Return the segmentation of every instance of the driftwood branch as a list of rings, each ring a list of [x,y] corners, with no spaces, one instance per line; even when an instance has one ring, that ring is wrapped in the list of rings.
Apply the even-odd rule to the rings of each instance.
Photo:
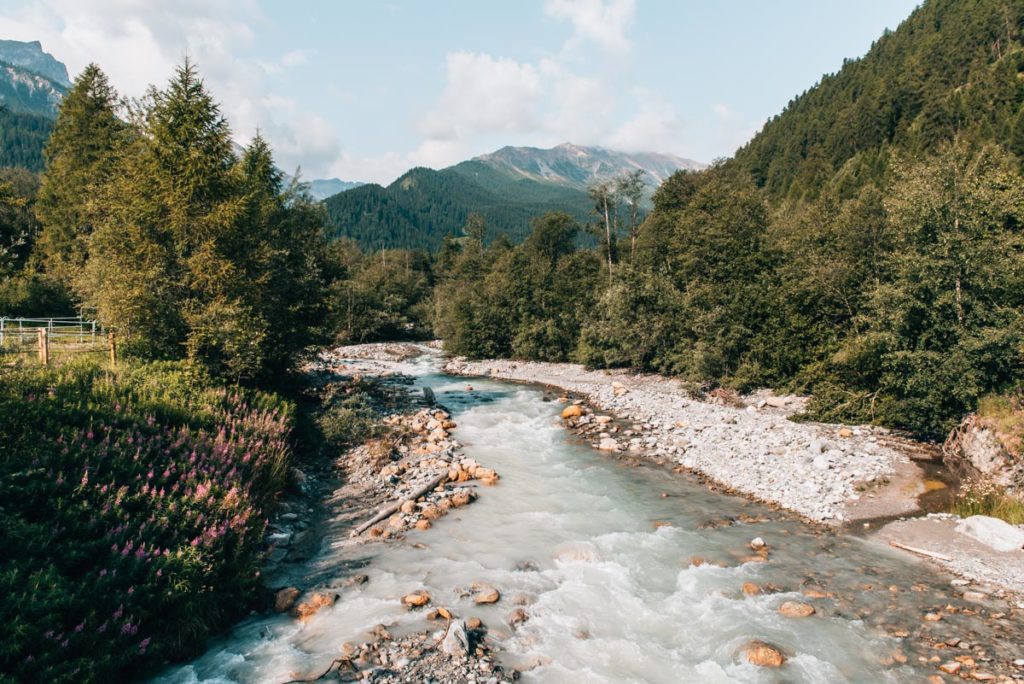
[[[358,536],[375,524],[392,515],[400,509],[402,504],[405,500],[410,499],[414,501],[446,481],[448,477],[447,472],[444,472],[407,496],[397,500],[382,509],[370,519],[354,529],[352,536]]]
[[[954,560],[950,557],[937,553],[914,547],[908,546],[895,541],[889,541],[891,546],[930,558],[948,562]]]
[[[294,679],[284,683],[285,684],[299,684],[320,681],[332,672],[336,667],[340,670],[341,665],[347,665],[351,668],[353,667],[350,659],[345,658],[334,659],[326,671],[320,675],[312,678],[298,679]]]

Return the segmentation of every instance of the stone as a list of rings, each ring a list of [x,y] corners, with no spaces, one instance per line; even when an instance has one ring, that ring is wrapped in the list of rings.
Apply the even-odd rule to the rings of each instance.
[[[571,405],[564,408],[561,414],[562,419],[566,419],[575,418],[579,417],[583,415],[583,410],[581,406],[577,405]]]
[[[789,403],[789,399],[785,397],[770,396],[765,399],[764,402],[767,405],[774,408],[785,408]]]
[[[402,504],[400,509],[402,513],[406,514],[410,514],[414,513],[416,509],[416,505],[415,501],[411,500],[405,500]]]
[[[452,495],[451,500],[452,506],[457,507],[461,507],[469,504],[472,500],[471,495],[468,491],[459,491]]]
[[[291,609],[301,592],[297,587],[287,587],[276,592],[274,603],[274,610],[279,613],[284,613]]]
[[[516,608],[510,615],[508,619],[509,625],[514,628],[528,620],[530,615],[522,608]]]
[[[467,656],[469,652],[469,641],[466,632],[466,625],[460,620],[452,620],[449,625],[441,645],[441,650],[448,655],[454,658],[463,658]]]
[[[962,664],[958,662],[954,661],[949,661],[939,666],[940,670],[948,674],[957,674],[962,668]]]
[[[962,520],[956,527],[956,531],[966,535],[999,552],[1009,552],[1020,551],[1024,546],[1024,531],[1002,520],[987,516],[975,515]]]
[[[490,585],[482,583],[477,583],[472,586],[475,592],[473,599],[476,604],[492,604],[497,602],[500,598],[500,594],[497,589]]]
[[[803,618],[811,616],[815,613],[814,607],[810,604],[798,601],[785,601],[779,607],[779,613],[786,617],[797,618]]]
[[[748,596],[752,596],[761,594],[762,592],[761,588],[757,584],[750,582],[743,583],[741,588],[743,593]]]
[[[339,595],[323,592],[315,592],[292,609],[292,615],[298,618],[302,621],[305,621],[325,607],[332,606],[336,601]]]
[[[774,668],[781,667],[787,659],[780,649],[766,642],[756,640],[747,643],[743,646],[742,650],[747,660],[752,664],[761,667],[767,667]]]
[[[440,607],[435,610],[439,616],[447,620],[454,619],[451,613],[448,609],[443,607]]]
[[[618,451],[619,447],[618,442],[613,438],[604,438],[599,442],[598,449],[606,451]]]
[[[963,596],[964,600],[976,602],[984,601],[988,597],[985,593],[977,591],[964,591]]]
[[[430,520],[425,519],[421,519],[415,522],[415,529],[423,531],[430,529],[433,526]]]
[[[766,548],[767,545],[761,537],[757,537],[750,541],[749,545],[751,549],[757,551],[761,549]]]
[[[937,622],[942,620],[942,613],[931,612],[924,615],[924,620],[930,622]]]
[[[600,425],[604,425],[609,423],[613,420],[611,416],[602,415],[595,418],[596,422]]]
[[[421,590],[403,596],[401,600],[403,604],[409,607],[421,607],[428,604],[431,599],[430,594],[425,591]]]
[[[854,433],[852,429],[845,427],[839,429],[838,436],[842,438],[848,438],[853,437]]]
[[[443,513],[440,508],[432,504],[424,507],[421,512],[422,517],[428,520],[433,520],[442,517]]]
[[[475,617],[471,617],[466,621],[466,625],[468,629],[474,630],[482,628],[482,623],[480,619]]]

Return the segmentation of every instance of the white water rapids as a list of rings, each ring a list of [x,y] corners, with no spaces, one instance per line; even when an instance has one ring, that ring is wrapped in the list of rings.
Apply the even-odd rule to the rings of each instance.
[[[404,541],[330,551],[315,563],[334,572],[338,586],[354,571],[370,575],[365,585],[339,589],[341,599],[303,624],[285,616],[261,616],[241,624],[200,658],[163,674],[161,682],[281,682],[327,669],[344,642],[361,643],[375,624],[382,623],[393,633],[428,629],[423,611],[408,611],[399,602],[401,595],[426,588],[436,606],[445,606],[463,618],[480,617],[506,666],[536,665],[521,677],[528,682],[923,682],[916,651],[886,633],[896,624],[918,628],[924,610],[950,600],[937,590],[945,584],[919,566],[855,539],[823,533],[788,516],[744,500],[712,492],[694,480],[656,467],[632,467],[582,444],[558,424],[558,402],[544,402],[543,390],[480,379],[468,380],[439,375],[430,357],[408,365],[420,386],[429,386],[459,424],[452,435],[464,445],[464,453],[502,475],[498,486],[482,489],[478,501],[437,521],[431,531],[411,531]],[[793,655],[779,671],[756,668],[738,653],[751,638],[769,641]],[[777,607],[811,583],[835,595],[812,601],[819,613],[803,620],[781,616]],[[503,599],[493,606],[477,606],[455,591],[474,582],[486,582],[500,589]],[[741,562],[750,539],[761,536],[772,549],[768,563]],[[513,630],[506,622],[519,594],[526,598],[529,621]],[[777,585],[779,592],[746,597],[740,590],[743,582]],[[700,528],[700,524],[742,515],[769,520]],[[881,662],[900,647],[910,658],[906,665]],[[727,564],[690,565],[693,556]],[[911,590],[916,581],[937,587]]]

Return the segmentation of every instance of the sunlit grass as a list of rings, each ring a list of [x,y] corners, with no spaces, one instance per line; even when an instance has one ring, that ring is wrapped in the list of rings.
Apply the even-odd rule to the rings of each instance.
[[[1024,524],[1024,502],[1009,496],[999,490],[994,484],[972,483],[964,487],[951,508],[951,512],[961,517],[980,515],[998,518],[1015,525]]]

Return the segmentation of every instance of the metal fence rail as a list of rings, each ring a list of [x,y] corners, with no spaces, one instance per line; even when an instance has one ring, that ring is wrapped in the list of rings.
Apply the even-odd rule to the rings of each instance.
[[[49,364],[52,355],[91,353],[109,353],[112,362],[116,362],[116,345],[113,333],[104,331],[97,321],[78,316],[37,318],[19,317],[0,317],[0,356],[36,356],[42,364]]]

